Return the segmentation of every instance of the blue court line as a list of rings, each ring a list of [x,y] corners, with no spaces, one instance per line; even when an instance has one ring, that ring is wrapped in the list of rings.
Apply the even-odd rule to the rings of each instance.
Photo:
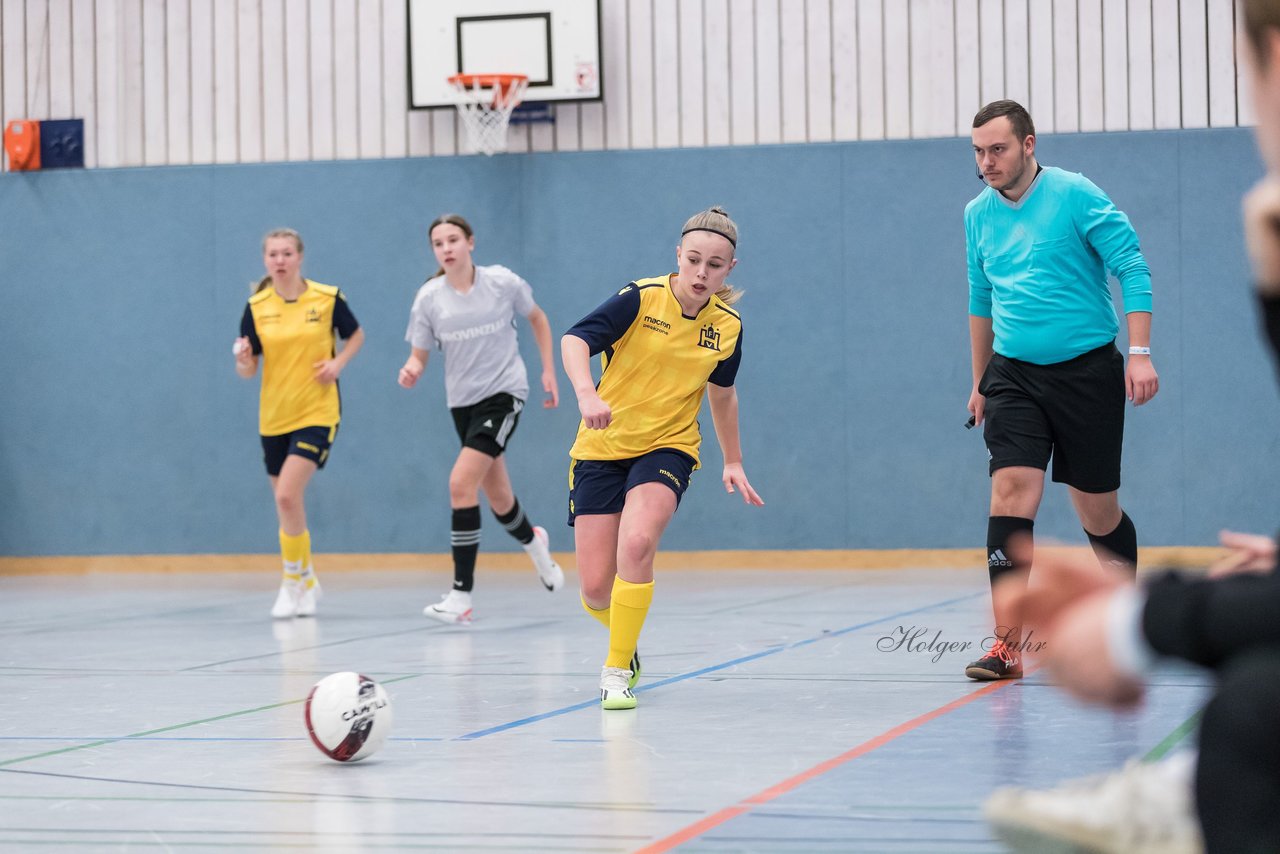
[[[950,599],[868,621],[834,631],[825,631],[820,635],[791,643],[768,648],[762,651],[647,684],[634,689],[636,693],[647,691],[677,683],[798,648],[892,620],[987,595],[986,590]],[[600,700],[594,699],[459,736],[454,740],[472,740],[596,706]]]

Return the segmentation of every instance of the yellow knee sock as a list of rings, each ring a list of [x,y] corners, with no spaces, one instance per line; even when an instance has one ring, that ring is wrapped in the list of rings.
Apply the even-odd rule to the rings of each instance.
[[[603,609],[598,610],[593,608],[580,595],[580,599],[584,610],[592,617],[598,621],[608,629],[610,625],[610,607],[607,606]]]
[[[617,577],[612,588],[609,626],[610,636],[610,646],[606,666],[628,669],[637,646],[639,637],[653,597],[653,582],[634,584]]]
[[[284,576],[287,581],[301,581],[303,568],[309,555],[309,534],[306,530],[302,534],[290,536],[280,529],[279,536],[281,552],[284,564]]]

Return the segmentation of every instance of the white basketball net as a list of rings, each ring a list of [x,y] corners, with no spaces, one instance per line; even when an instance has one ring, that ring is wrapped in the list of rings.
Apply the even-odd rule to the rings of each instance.
[[[468,138],[475,151],[488,155],[507,150],[507,131],[512,111],[520,103],[528,85],[528,77],[520,76],[513,81],[505,84],[489,75],[469,75],[469,80],[450,78],[457,95],[456,105]]]

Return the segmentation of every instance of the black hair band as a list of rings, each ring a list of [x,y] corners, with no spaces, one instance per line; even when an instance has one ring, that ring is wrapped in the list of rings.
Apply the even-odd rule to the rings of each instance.
[[[713,228],[705,227],[694,227],[683,230],[681,235],[682,237],[693,231],[706,231],[723,237],[730,242],[732,246],[736,249],[736,240],[728,234],[722,231]]]

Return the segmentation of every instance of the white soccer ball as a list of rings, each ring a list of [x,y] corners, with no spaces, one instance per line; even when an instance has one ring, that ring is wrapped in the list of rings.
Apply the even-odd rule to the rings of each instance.
[[[372,679],[354,672],[339,672],[325,677],[313,687],[305,703],[304,717],[311,740],[320,751],[330,758],[342,762],[358,761],[371,755],[381,747],[391,728],[393,717],[389,698],[383,687]]]

